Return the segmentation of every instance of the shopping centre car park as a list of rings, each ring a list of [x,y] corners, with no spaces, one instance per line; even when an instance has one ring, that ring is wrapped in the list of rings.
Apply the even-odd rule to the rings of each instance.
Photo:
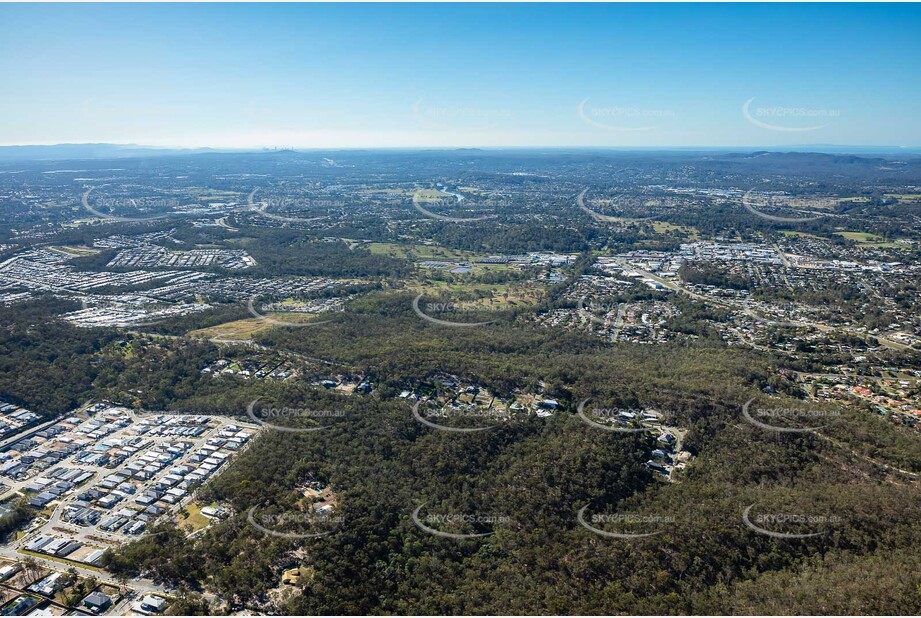
[[[172,515],[189,501],[196,488],[226,467],[231,459],[256,433],[258,426],[225,417],[145,413],[101,403],[87,406],[43,429],[10,445],[0,456],[0,468],[6,501],[18,493],[26,496],[30,504],[43,512],[23,537],[13,544],[19,550],[94,565],[99,563],[104,549],[142,536],[157,519]]]

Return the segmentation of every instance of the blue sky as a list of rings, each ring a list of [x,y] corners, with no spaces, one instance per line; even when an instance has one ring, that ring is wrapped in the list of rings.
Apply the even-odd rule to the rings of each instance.
[[[0,5],[0,144],[103,142],[222,147],[645,146],[775,146],[807,144],[921,146],[921,6],[844,4],[774,5],[373,4],[33,5]]]

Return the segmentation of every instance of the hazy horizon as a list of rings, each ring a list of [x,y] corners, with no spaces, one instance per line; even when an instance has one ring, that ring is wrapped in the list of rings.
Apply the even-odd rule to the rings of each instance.
[[[256,153],[263,152],[392,151],[495,151],[597,151],[630,152],[750,152],[758,151],[812,153],[816,154],[867,153],[887,153],[904,152],[921,154],[921,146],[908,145],[904,146],[880,144],[799,144],[779,145],[761,144],[732,146],[699,144],[682,146],[674,145],[652,146],[535,145],[531,146],[513,145],[478,146],[447,145],[441,146],[310,146],[298,147],[288,146],[254,145],[250,147],[224,147],[207,145],[183,146],[161,145],[125,142],[52,142],[43,143],[26,143],[0,144],[0,149],[77,148],[98,147],[120,149],[125,151],[178,152]]]
[[[9,94],[1,103],[0,145],[110,143],[175,148],[249,149],[279,147],[320,149],[367,148],[788,148],[811,144],[897,148],[921,145],[921,132],[916,121],[921,85],[915,77],[921,56],[921,9],[916,5],[449,5],[55,5],[0,5],[0,64]]]

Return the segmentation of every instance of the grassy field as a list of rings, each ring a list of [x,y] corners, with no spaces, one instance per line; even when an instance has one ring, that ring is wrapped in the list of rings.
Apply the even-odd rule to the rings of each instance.
[[[840,232],[835,232],[835,234],[851,240],[855,240],[859,242],[875,242],[882,241],[883,238],[871,233],[864,232],[842,231]]]
[[[238,191],[222,190],[204,187],[193,187],[186,190],[173,192],[177,194],[187,193],[195,196],[197,200],[219,201],[227,199],[233,199],[240,200],[245,194]]]
[[[921,194],[916,193],[914,194],[885,194],[885,198],[895,199],[901,203],[905,203],[916,202],[921,200]]]
[[[823,237],[799,231],[789,230],[781,230],[780,233],[786,236],[804,237],[822,239]]]
[[[413,194],[413,199],[421,203],[430,202],[442,202],[448,200],[456,200],[457,198],[451,194],[435,189],[418,189]]]
[[[81,257],[98,254],[101,250],[83,246],[52,246],[47,249],[72,257]]]
[[[367,245],[372,254],[387,255],[392,257],[403,258],[411,257],[423,260],[469,261],[477,257],[474,253],[450,249],[444,247],[414,244],[382,243],[374,242]]]
[[[483,264],[470,262],[468,267],[472,270],[467,275],[476,275],[488,272],[502,272],[518,267],[507,264]],[[450,272],[451,269],[422,268],[417,262],[417,267],[421,268],[426,272],[432,272],[440,270],[444,272]],[[467,260],[457,259],[435,258],[436,261],[457,261],[462,262]]]
[[[253,237],[239,237],[237,238],[231,238],[224,240],[227,244],[240,246],[242,247],[246,247],[250,246],[258,240]]]
[[[280,326],[259,318],[249,318],[228,322],[203,329],[199,329],[188,332],[187,336],[206,338],[214,338],[232,340],[246,340],[257,334]],[[317,317],[317,314],[301,313],[267,313],[267,317],[283,322],[296,323],[308,322]]]
[[[176,521],[178,526],[184,528],[191,528],[193,532],[200,530],[206,527],[210,524],[211,520],[205,516],[201,514],[201,505],[195,502],[191,502],[185,506],[186,516],[178,515]]]
[[[882,237],[875,234],[865,232],[843,231],[835,232],[835,234],[850,240],[854,240],[864,247],[873,248],[896,248],[901,245],[893,242],[888,242]]]
[[[475,303],[469,303],[493,307],[509,307],[516,308],[522,305],[532,305],[537,303],[539,295],[544,289],[539,286],[517,284],[513,285],[491,284],[472,282],[451,283],[441,282],[427,282],[413,281],[407,283],[406,289],[415,294],[421,293],[428,297],[434,297],[440,293],[455,294],[460,294],[476,292],[493,294],[493,298],[485,298]]]
[[[898,248],[902,247],[898,243],[885,241],[885,239],[875,234],[863,232],[843,231],[834,232],[834,234],[859,243],[861,247],[870,248]],[[780,233],[789,236],[795,236],[819,239],[826,239],[826,237],[816,235],[798,231],[788,230],[781,230]]]
[[[393,243],[386,243],[372,242],[367,245],[371,253],[377,255],[386,255],[399,258],[406,258],[408,253],[407,246]]]
[[[401,196],[411,196],[415,190],[403,188],[381,188],[373,187],[371,188],[364,188],[356,190],[356,193],[364,195],[373,195],[378,194],[378,195]]]
[[[508,264],[477,264],[473,266],[475,267],[475,272],[499,272],[508,270],[515,267]]]
[[[681,232],[687,240],[695,240],[699,239],[699,232],[696,228],[690,227],[680,226],[660,221],[653,221],[652,226],[656,233],[664,234],[668,232],[677,231]]]

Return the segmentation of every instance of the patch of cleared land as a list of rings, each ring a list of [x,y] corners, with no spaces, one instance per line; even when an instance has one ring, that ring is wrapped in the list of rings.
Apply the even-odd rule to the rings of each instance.
[[[200,530],[206,527],[211,523],[210,519],[201,513],[201,507],[198,503],[193,501],[184,507],[185,515],[181,514],[177,515],[176,522],[178,527],[183,528],[191,528],[193,532]]]
[[[855,240],[861,242],[875,242],[882,241],[882,238],[874,234],[865,232],[843,231],[835,232],[835,234],[851,240]]]
[[[911,202],[915,202],[921,200],[921,194],[915,193],[913,194],[885,194],[885,198],[895,199],[901,203]]]
[[[492,308],[501,307],[517,308],[523,305],[536,304],[543,289],[538,286],[491,284],[472,282],[453,283],[439,282],[423,282],[415,281],[407,283],[406,289],[416,294],[421,293],[428,297],[435,298],[439,293],[452,294],[465,294],[476,293],[487,294],[492,293],[493,296],[467,302],[460,302],[461,305],[479,305]]]
[[[680,226],[661,221],[653,221],[652,224],[653,229],[658,233],[664,233],[676,231],[682,234],[691,241],[699,239],[699,232],[696,228],[690,227]]]
[[[804,232],[792,230],[780,230],[780,233],[786,236],[806,237],[808,238],[823,239],[823,237],[817,235],[811,234]]]
[[[98,254],[102,250],[84,246],[52,246],[47,249],[72,257],[81,257]]]
[[[847,239],[856,241],[862,246],[880,248],[895,248],[900,246],[898,243],[888,242],[882,237],[874,234],[865,232],[844,231],[839,231],[834,233]]]
[[[449,198],[456,199],[451,195],[435,189],[420,189],[414,192],[414,199],[420,202],[432,202],[430,201],[440,202]]]
[[[372,242],[367,245],[372,254],[385,255],[401,258],[413,258],[425,260],[468,261],[476,258],[478,254],[441,247],[417,244],[405,244]]]
[[[249,339],[256,334],[279,326],[263,319],[257,318],[249,318],[221,324],[203,329],[194,330],[187,333],[188,336],[232,340],[242,340]],[[308,322],[318,317],[317,314],[301,313],[266,313],[266,317],[282,322],[297,323]]]

